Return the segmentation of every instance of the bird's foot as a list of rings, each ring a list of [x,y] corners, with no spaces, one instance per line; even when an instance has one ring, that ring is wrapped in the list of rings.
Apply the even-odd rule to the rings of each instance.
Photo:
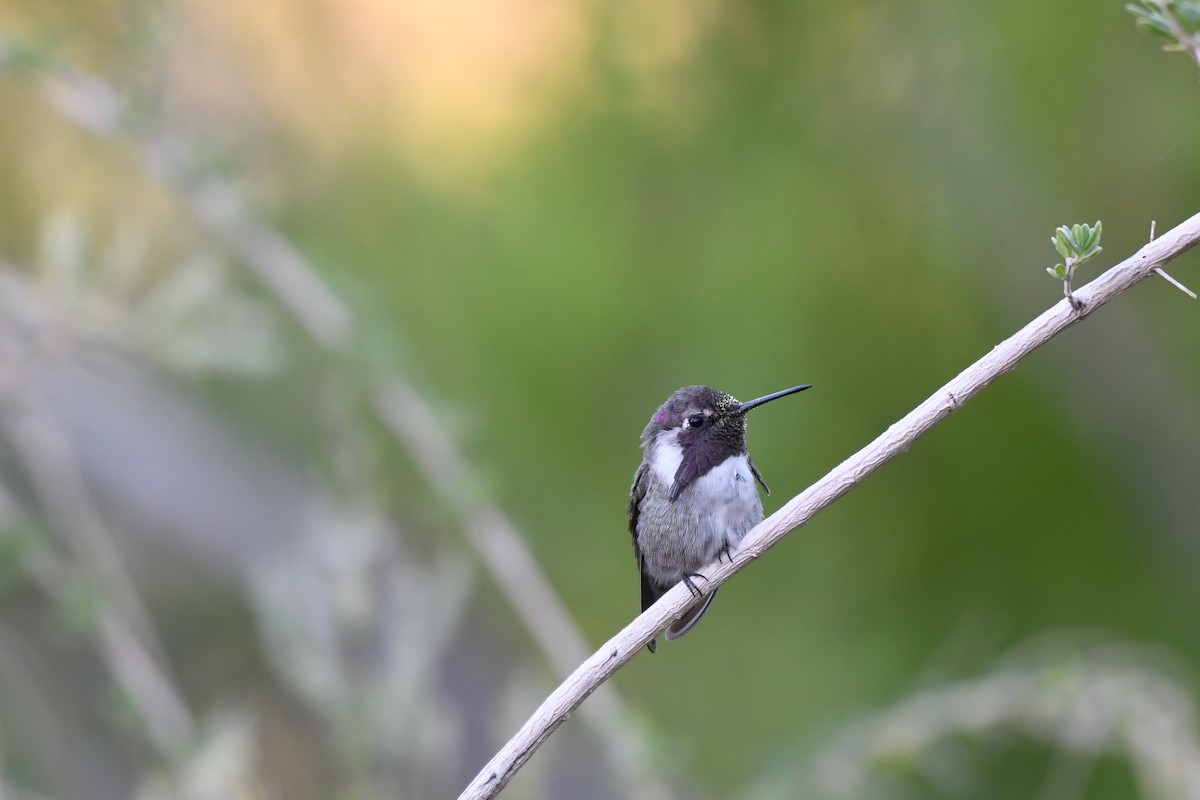
[[[694,597],[700,597],[704,594],[696,585],[691,578],[698,578],[706,582],[708,581],[707,577],[700,573],[683,573],[682,580]]]
[[[718,563],[720,563],[723,558],[728,560],[731,565],[734,562],[731,553],[731,547],[727,542],[718,552]]]

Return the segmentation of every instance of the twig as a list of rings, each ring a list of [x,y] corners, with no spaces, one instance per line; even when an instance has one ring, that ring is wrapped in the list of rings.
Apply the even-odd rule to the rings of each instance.
[[[1189,296],[1193,299],[1197,299],[1197,294],[1192,291],[1161,269],[1156,268],[1154,272],[1177,288],[1182,292]]]
[[[1181,283],[1172,277],[1161,268],[1156,267],[1153,271],[1161,277],[1166,280],[1182,292],[1188,295],[1193,299],[1197,299],[1197,295]],[[1155,237],[1155,231],[1156,221],[1152,220],[1149,240],[1152,242]]]
[[[1166,263],[1200,243],[1200,213],[1159,238],[1077,291],[1083,309],[1075,311],[1066,300],[1059,302],[959,374],[877,438],[758,525],[747,535],[729,563],[716,562],[700,570],[709,578],[708,587],[713,590],[760,555],[868,477],[997,378],[1014,368],[1024,357],[1068,327],[1086,317]],[[677,585],[587,659],[552,693],[461,794],[459,800],[477,800],[494,797],[563,721],[598,687],[698,600],[684,586]]]
[[[1064,297],[1071,307],[1076,311],[1081,311],[1084,304],[1074,294],[1071,287],[1072,277],[1069,271],[1068,276],[1063,282],[1063,291]],[[1068,263],[1068,270],[1071,268]]]

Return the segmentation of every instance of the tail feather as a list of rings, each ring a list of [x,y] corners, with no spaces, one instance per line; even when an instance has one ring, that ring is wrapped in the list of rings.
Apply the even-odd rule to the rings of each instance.
[[[686,612],[683,616],[668,627],[665,633],[665,639],[670,640],[677,639],[685,634],[696,624],[706,611],[715,597],[717,589],[710,592],[702,603]]]

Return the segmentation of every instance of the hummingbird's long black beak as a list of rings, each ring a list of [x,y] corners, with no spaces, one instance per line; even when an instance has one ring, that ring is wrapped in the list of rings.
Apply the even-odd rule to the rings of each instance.
[[[793,387],[783,390],[746,402],[742,403],[731,412],[734,414],[744,414],[750,410],[776,399],[802,391],[811,388],[811,384],[806,384]]]

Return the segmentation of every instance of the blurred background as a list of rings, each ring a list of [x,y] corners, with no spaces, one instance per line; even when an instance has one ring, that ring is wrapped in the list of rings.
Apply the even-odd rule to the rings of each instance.
[[[452,798],[571,668],[636,615],[640,595],[624,510],[645,420],[676,387],[704,382],[746,399],[806,381],[815,389],[755,413],[748,444],[773,491],[768,513],[869,441],[952,376],[1060,298],[1050,237],[1058,224],[1104,220],[1103,256],[1081,268],[1079,284],[1200,209],[1200,71],[1138,31],[1120,2],[876,3],[537,0],[0,1],[0,798]],[[638,656],[570,719],[505,790],[512,798],[1104,798],[1200,796],[1195,700],[1200,689],[1200,305],[1151,279],[1056,339],[732,582],[693,635]],[[1169,271],[1200,289],[1195,253]]]

